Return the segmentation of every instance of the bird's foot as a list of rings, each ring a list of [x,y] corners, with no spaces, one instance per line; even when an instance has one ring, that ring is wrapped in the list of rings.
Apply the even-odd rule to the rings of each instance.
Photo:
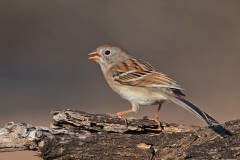
[[[123,120],[125,125],[127,126],[127,118],[123,117],[120,113],[119,115],[119,112],[114,114],[108,113],[105,114],[112,117],[120,118],[119,119]]]
[[[158,119],[159,118],[153,117],[155,118],[150,118],[146,116],[146,117],[143,118],[145,119],[155,121],[157,123],[158,127],[157,129],[159,129],[163,130],[163,127],[161,123]]]

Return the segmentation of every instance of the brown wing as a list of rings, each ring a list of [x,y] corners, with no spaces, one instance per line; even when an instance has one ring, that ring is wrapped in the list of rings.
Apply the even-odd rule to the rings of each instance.
[[[148,63],[141,60],[136,60],[138,59],[129,58],[131,59],[128,59],[118,64],[111,68],[111,70],[120,71],[118,72],[123,72],[140,71],[157,71],[157,69],[152,66]]]
[[[173,80],[169,78],[165,75],[159,72],[152,66],[146,62],[140,60],[134,59],[129,59],[112,68],[112,73],[114,80],[115,81],[121,84],[142,87],[163,87],[177,89],[181,89],[181,87]]]

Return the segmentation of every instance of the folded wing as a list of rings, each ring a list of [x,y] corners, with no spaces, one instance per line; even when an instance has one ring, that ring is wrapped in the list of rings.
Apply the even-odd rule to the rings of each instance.
[[[156,69],[146,62],[140,60],[134,59],[129,59],[116,66],[112,69],[113,73],[112,73],[114,80],[115,81],[121,84],[134,86],[141,87],[160,87],[174,89],[182,89],[176,82],[165,75],[157,71],[157,69]]]

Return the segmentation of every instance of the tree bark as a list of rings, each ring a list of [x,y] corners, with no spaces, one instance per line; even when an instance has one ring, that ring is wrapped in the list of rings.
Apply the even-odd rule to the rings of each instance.
[[[65,160],[76,159],[119,159],[123,160],[128,159],[134,160],[161,159],[240,159],[240,120],[233,120],[222,125],[218,125],[206,127],[190,126],[186,126],[174,124],[161,123],[160,130],[157,123],[151,120],[145,119],[127,119],[104,114],[92,114],[84,112],[71,110],[63,110],[61,111],[53,111],[53,120],[50,127],[35,126],[23,123],[14,124],[13,122],[9,122],[4,128],[0,129],[0,152],[7,152],[27,150],[37,151],[40,158],[48,160],[54,160],[61,159]]]

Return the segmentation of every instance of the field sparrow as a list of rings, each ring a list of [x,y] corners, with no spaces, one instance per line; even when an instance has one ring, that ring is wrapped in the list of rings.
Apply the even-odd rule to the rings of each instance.
[[[188,101],[183,98],[185,95],[181,92],[182,88],[173,80],[161,73],[155,68],[148,63],[142,60],[137,59],[131,56],[124,50],[118,46],[112,45],[107,44],[99,47],[95,51],[90,53],[91,57],[88,58],[95,61],[99,64],[106,79],[111,88],[116,92],[123,98],[129,101],[132,105],[132,109],[120,112],[119,111],[116,115],[120,116],[127,113],[135,112],[139,109],[139,105],[159,105],[157,113],[154,119],[156,121],[158,120],[159,112],[162,105],[164,101],[170,101],[186,109],[210,125],[213,123],[218,123],[217,121],[204,111],[195,105]]]

